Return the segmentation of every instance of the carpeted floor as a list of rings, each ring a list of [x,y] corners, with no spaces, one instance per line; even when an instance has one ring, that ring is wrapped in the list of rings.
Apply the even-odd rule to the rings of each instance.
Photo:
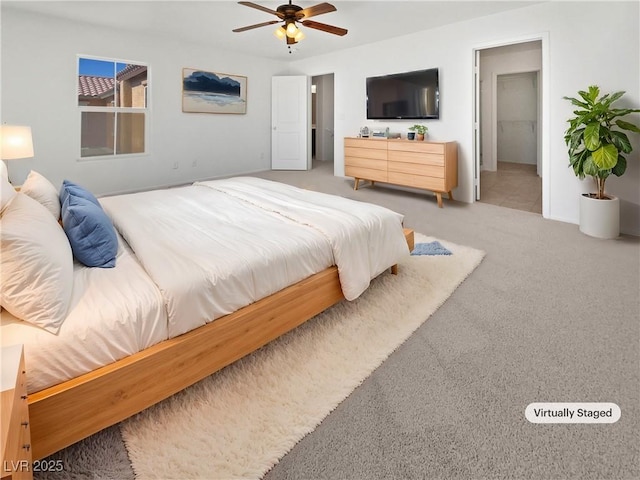
[[[380,204],[404,214],[406,225],[428,235],[484,250],[488,254],[469,280],[347,398],[268,473],[264,479],[412,479],[437,478],[466,479],[490,478],[547,479],[632,479],[640,476],[640,239],[626,236],[607,242],[582,235],[574,225],[546,220],[539,215],[480,203],[472,205],[448,201],[438,210],[433,196],[379,186],[353,191],[351,180],[332,176],[330,164],[316,164],[311,172],[266,172],[260,176],[308,188]],[[527,422],[523,412],[529,403],[542,401],[613,402],[621,406],[622,418],[610,425],[535,425]],[[112,477],[102,462],[111,461],[111,450],[119,451],[120,439],[108,432],[97,450],[103,449],[100,458],[87,458],[92,444],[80,443],[64,478],[133,478],[133,472],[123,467]],[[41,474],[35,478],[55,478]]]
[[[304,436],[309,433],[440,306],[481,261],[484,253],[468,247],[446,244],[452,255],[425,255],[408,257],[400,263],[398,276],[387,272],[376,278],[365,293],[352,302],[342,302],[242,360],[121,424],[121,431],[137,478],[144,479],[259,479]],[[431,242],[436,239],[416,235],[416,242]]]

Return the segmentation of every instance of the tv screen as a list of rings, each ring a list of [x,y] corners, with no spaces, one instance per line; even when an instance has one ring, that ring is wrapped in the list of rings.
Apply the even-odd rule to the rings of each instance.
[[[367,119],[439,119],[439,76],[437,68],[374,77],[366,78],[367,100]]]

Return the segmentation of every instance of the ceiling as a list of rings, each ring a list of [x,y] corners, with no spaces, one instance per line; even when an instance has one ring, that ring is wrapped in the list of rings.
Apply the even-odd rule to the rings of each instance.
[[[283,40],[277,39],[273,33],[277,25],[267,26],[235,34],[232,29],[277,19],[274,15],[241,5],[234,1],[193,1],[185,0],[163,1],[20,1],[2,0],[2,10],[7,8],[39,13],[100,26],[195,42],[217,48],[269,58],[285,60],[307,58],[469,19],[484,16],[541,2],[537,1],[419,1],[351,1],[329,0],[338,11],[316,16],[313,20],[349,29],[349,33],[342,37],[302,27],[307,37],[292,48],[291,55]],[[288,0],[271,1],[253,0],[253,2],[274,10]],[[304,8],[319,4],[322,0],[294,0],[293,3]]]

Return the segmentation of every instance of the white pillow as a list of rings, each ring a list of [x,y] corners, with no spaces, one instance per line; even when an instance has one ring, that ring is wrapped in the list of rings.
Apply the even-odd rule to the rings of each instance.
[[[18,193],[0,216],[0,246],[2,254],[0,258],[0,304],[16,317],[39,326],[56,335],[66,316],[71,298],[73,283],[73,260],[71,248],[62,228],[44,206],[23,193]]]
[[[5,208],[15,196],[17,193],[15,189],[9,182],[7,176],[0,174],[0,212],[4,211]],[[0,159],[0,165],[5,163]]]
[[[60,218],[61,212],[61,208],[58,191],[50,181],[36,171],[31,170],[27,178],[21,187],[20,192],[25,194],[36,200],[48,209],[53,215],[56,221]]]

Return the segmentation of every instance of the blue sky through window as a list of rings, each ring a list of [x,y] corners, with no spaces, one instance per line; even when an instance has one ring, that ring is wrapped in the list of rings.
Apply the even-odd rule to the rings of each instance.
[[[114,70],[115,67],[117,73],[124,69],[127,65],[126,63],[117,63],[108,61],[84,58],[79,58],[79,74],[83,75],[114,78],[115,75]]]

